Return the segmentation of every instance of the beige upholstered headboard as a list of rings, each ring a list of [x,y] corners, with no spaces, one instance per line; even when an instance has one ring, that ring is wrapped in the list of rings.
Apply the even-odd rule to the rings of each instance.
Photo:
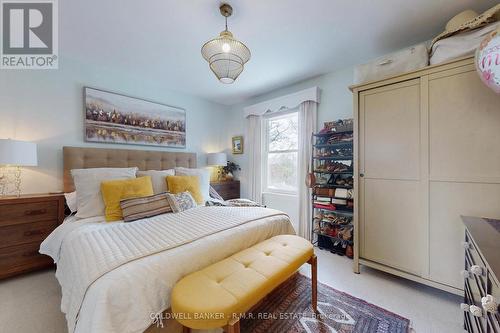
[[[75,190],[72,177],[70,173],[72,169],[115,167],[137,167],[141,170],[162,170],[180,167],[195,168],[197,161],[195,153],[138,150],[98,148],[63,147],[64,192],[71,192]]]

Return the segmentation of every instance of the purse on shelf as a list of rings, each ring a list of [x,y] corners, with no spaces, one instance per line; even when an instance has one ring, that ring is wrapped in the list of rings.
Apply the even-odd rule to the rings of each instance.
[[[316,182],[316,178],[314,172],[310,172],[309,167],[308,165],[308,168],[306,176],[305,183],[308,188],[313,188]]]

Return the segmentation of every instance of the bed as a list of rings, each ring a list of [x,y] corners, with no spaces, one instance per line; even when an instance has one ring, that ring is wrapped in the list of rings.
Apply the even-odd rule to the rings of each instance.
[[[277,235],[295,233],[288,217],[280,211],[258,207],[199,207],[180,213],[169,213],[129,223],[117,222],[105,223],[102,216],[81,219],[71,216],[43,242],[40,251],[52,257],[57,264],[56,276],[62,288],[61,310],[65,313],[69,332],[177,332],[181,328],[168,318],[171,289],[180,278],[264,240]],[[196,168],[196,154],[190,153],[88,148],[64,147],[64,191],[69,192],[74,190],[70,169],[105,167],[137,167],[141,170],[159,170],[177,167]]]

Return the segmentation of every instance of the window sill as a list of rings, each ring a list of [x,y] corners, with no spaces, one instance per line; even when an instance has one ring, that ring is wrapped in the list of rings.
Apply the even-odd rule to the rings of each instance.
[[[281,196],[285,197],[296,198],[298,197],[298,193],[294,192],[288,192],[274,191],[270,191],[269,190],[262,192],[262,196],[269,195]]]

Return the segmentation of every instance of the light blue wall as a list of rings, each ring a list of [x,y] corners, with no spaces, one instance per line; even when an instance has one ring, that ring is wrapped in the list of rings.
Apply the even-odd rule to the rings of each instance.
[[[341,118],[348,118],[352,117],[352,94],[347,87],[352,84],[353,76],[353,67],[333,72],[294,84],[250,99],[240,104],[232,106],[226,122],[228,128],[226,140],[227,144],[226,148],[230,159],[240,164],[242,170],[238,175],[241,181],[242,191],[242,196],[247,197],[247,187],[248,155],[246,152],[242,155],[232,155],[230,151],[231,137],[237,135],[245,135],[245,120],[243,114],[243,108],[247,106],[299,91],[310,87],[317,86],[320,88],[320,103],[318,107],[318,128],[322,127],[324,122],[334,120]]]
[[[85,143],[83,139],[83,87],[88,86],[121,93],[183,108],[187,110],[187,148],[179,151],[198,152],[198,165],[205,165],[205,153],[221,151],[225,148],[227,137],[225,133],[226,128],[225,115],[229,112],[229,107],[210,102],[193,96],[166,90],[160,85],[145,78],[130,77],[120,72],[115,72],[94,65],[79,63],[66,59],[61,59],[59,70],[1,70],[0,75],[0,138],[8,138],[38,142],[39,167],[24,169],[22,189],[24,193],[36,193],[62,190],[62,146],[89,146],[107,148],[121,148],[159,150],[180,150],[155,147]]]
[[[347,88],[352,83],[352,68],[334,72],[288,86],[250,99],[244,103],[228,107],[193,96],[163,89],[162,86],[145,78],[130,77],[123,73],[114,71],[91,64],[79,63],[62,57],[59,70],[22,71],[18,70],[3,70],[0,74],[0,138],[10,138],[38,142],[39,166],[34,168],[24,168],[22,193],[37,193],[62,190],[62,146],[114,147],[120,148],[179,151],[178,149],[127,145],[118,145],[87,143],[83,142],[83,87],[88,86],[125,94],[187,109],[187,148],[180,150],[198,153],[198,165],[205,166],[205,153],[227,150],[229,159],[241,164],[242,170],[239,176],[242,183],[242,196],[247,197],[247,148],[244,155],[232,155],[230,151],[232,135],[245,135],[244,126],[243,107],[317,85],[321,90],[321,102],[319,106],[319,127],[325,121],[352,116],[352,97]]]

